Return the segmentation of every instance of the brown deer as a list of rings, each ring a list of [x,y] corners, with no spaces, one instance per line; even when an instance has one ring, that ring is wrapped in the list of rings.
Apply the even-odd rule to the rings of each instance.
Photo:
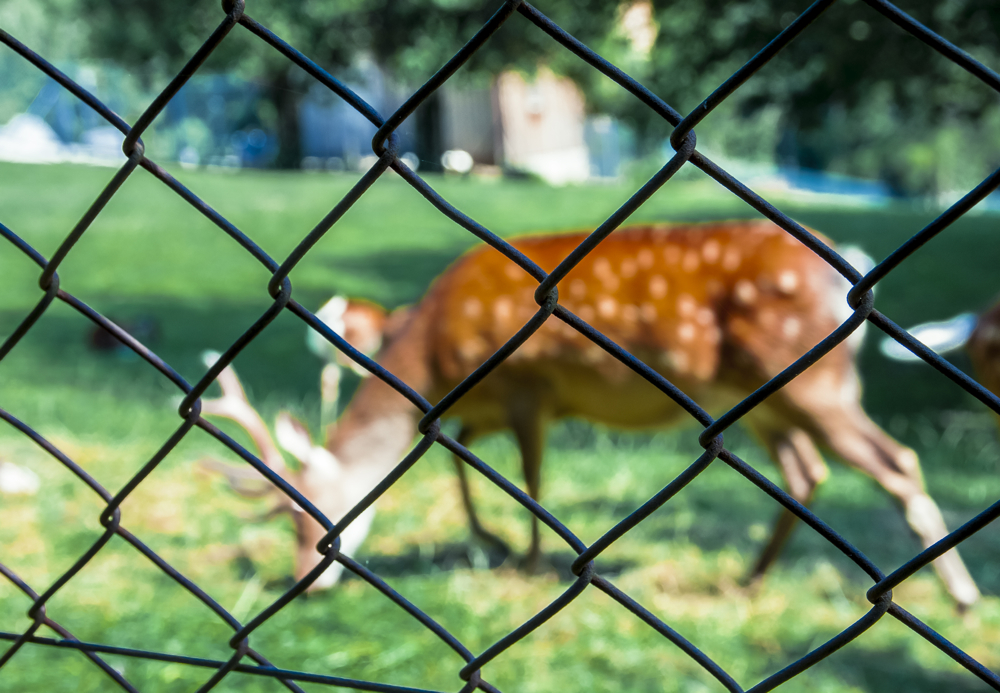
[[[1000,302],[979,316],[966,346],[967,350],[980,383],[991,392],[1000,396]]]
[[[765,220],[696,225],[659,225],[618,229],[560,281],[560,303],[648,364],[710,411],[725,411],[767,381],[838,327],[851,312],[845,300],[850,285],[825,262],[778,227]],[[557,318],[551,317],[516,352],[446,412],[462,423],[458,441],[464,445],[490,432],[511,429],[518,443],[529,496],[539,499],[545,427],[551,420],[572,416],[623,428],[664,427],[689,421],[682,409],[637,374]],[[860,336],[857,332],[743,418],[774,459],[793,498],[806,505],[827,473],[817,445],[873,478],[902,504],[906,519],[926,547],[948,533],[940,511],[925,489],[916,454],[887,436],[861,409],[855,353]],[[496,251],[483,248],[463,256],[436,280],[422,301],[410,310],[390,343],[379,353],[379,363],[435,403],[499,348],[538,310],[533,295],[538,282]],[[333,521],[339,520],[390,472],[413,442],[421,411],[379,379],[364,380],[341,418],[326,430],[330,485],[307,484],[301,490]],[[549,272],[585,238],[582,233],[520,238],[513,245]],[[974,603],[980,593],[954,549],[933,564],[951,595],[962,607]],[[794,526],[795,516],[784,510],[753,571],[760,576],[777,555]],[[458,462],[461,490],[473,532],[489,540],[474,512],[462,463]],[[299,546],[314,547],[325,533],[314,520],[302,518]],[[299,579],[318,563],[319,553],[299,550],[295,576]],[[533,516],[529,566],[541,555],[537,520]]]

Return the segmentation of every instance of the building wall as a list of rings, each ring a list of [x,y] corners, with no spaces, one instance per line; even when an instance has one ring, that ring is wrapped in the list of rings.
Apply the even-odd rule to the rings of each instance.
[[[494,115],[494,107],[491,87],[475,88],[453,89],[446,86],[442,94],[442,139],[445,149],[460,149],[468,152],[478,164],[491,164],[498,163],[497,143],[495,133],[499,124]]]
[[[502,132],[503,154],[506,165],[532,172],[555,184],[586,180],[590,175],[590,160],[584,137],[586,120],[583,95],[575,84],[567,78],[558,77],[542,67],[530,81],[517,72],[502,72],[496,83]]]

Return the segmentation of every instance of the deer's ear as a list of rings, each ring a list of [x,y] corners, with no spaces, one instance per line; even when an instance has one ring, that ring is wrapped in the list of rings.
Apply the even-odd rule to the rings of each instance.
[[[276,418],[275,433],[278,444],[298,460],[303,467],[307,466],[310,461],[310,457],[313,446],[309,432],[305,425],[286,411],[281,411]]]
[[[212,350],[206,350],[201,353],[201,360],[207,368],[211,368],[222,356],[220,352]]]
[[[316,317],[325,324],[334,332],[343,336],[345,330],[344,315],[348,307],[348,302],[346,298],[338,295],[332,298],[316,312]],[[309,349],[318,356],[328,361],[335,358],[339,351],[318,332],[309,327],[306,340]]]
[[[383,307],[363,299],[353,299],[348,302],[347,308],[343,316],[345,329],[343,334],[348,343],[367,356],[373,356],[382,348],[384,335],[388,318],[387,312]],[[336,362],[342,366],[350,368],[361,377],[369,376],[369,371],[349,358],[345,354],[338,352],[336,356]]]

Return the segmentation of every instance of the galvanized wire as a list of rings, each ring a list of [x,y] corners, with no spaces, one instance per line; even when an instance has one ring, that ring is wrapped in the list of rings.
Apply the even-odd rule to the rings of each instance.
[[[826,244],[696,150],[695,127],[831,6],[834,0],[817,1],[687,115],[682,114],[522,0],[503,1],[481,30],[395,112],[385,117],[335,77],[246,14],[244,1],[225,1],[221,21],[194,55],[132,126],[17,38],[0,29],[0,41],[70,92],[124,135],[126,161],[49,260],[1,223],[2,239],[40,266],[38,303],[0,347],[1,362],[58,299],[113,335],[175,385],[183,396],[178,429],[116,494],[108,490],[70,458],[14,414],[0,408],[0,417],[73,473],[106,503],[98,518],[105,531],[57,580],[39,591],[22,580],[11,566],[0,564],[1,575],[32,600],[29,628],[22,632],[0,631],[0,639],[12,643],[0,657],[0,668],[27,645],[77,649],[122,690],[137,690],[101,656],[124,656],[204,668],[211,671],[200,691],[207,691],[232,674],[271,677],[296,692],[300,681],[368,691],[402,692],[420,689],[276,668],[250,646],[252,633],[305,589],[335,560],[360,577],[439,637],[467,663],[456,674],[464,691],[497,691],[481,675],[481,668],[592,588],[602,591],[686,654],[729,691],[769,691],[813,666],[878,622],[887,613],[931,643],[991,687],[1000,691],[1000,677],[894,602],[891,590],[938,556],[979,531],[1000,515],[1000,501],[887,575],[844,537],[723,445],[722,433],[775,391],[788,383],[867,321],[887,333],[998,414],[1000,400],[875,310],[872,289],[910,255],[1000,186],[1000,169],[863,276]],[[558,303],[558,284],[574,266],[626,221],[650,196],[687,164],[694,165],[812,250],[855,286],[849,295],[852,316],[789,367],[716,420],[675,385]],[[546,273],[522,253],[453,206],[400,160],[394,133],[401,123],[438,89],[507,21],[527,21],[623,88],[672,127],[673,158],[551,272]],[[763,681],[746,689],[693,643],[598,573],[601,553],[680,491],[718,458],[793,513],[871,577],[870,612],[838,634]],[[704,428],[699,439],[706,452],[649,500],[590,546],[518,487],[440,429],[440,417],[553,316],[577,330],[671,398]],[[538,311],[507,343],[436,405],[353,347],[293,299],[290,271],[390,167],[448,218],[506,256],[536,279]],[[238,27],[250,32],[304,71],[379,128],[371,146],[378,159],[347,194],[283,261],[273,259],[246,235],[144,154],[142,134],[209,56]],[[437,443],[451,451],[548,525],[578,556],[571,569],[576,579],[556,600],[478,655],[366,567],[339,553],[341,532]],[[336,524],[263,462],[201,416],[201,398],[216,376],[282,312],[288,310],[423,411],[418,444],[372,492]],[[140,165],[206,217],[271,273],[266,289],[274,302],[193,385],[134,337],[60,287],[58,268],[122,185]],[[203,429],[264,475],[329,532],[318,548],[325,555],[315,569],[244,625],[123,526],[121,505],[195,426]],[[232,628],[232,656],[225,661],[155,652],[130,646],[80,642],[47,613],[47,605],[117,534]],[[993,89],[1000,92],[1000,76],[884,0],[864,0],[878,13]],[[57,639],[38,634],[43,626],[57,633]]]

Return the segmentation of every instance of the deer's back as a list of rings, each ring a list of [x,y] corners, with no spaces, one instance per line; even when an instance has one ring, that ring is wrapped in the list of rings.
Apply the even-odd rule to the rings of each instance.
[[[560,282],[560,304],[689,393],[705,407],[723,406],[752,390],[820,341],[845,319],[847,283],[825,262],[773,224],[765,221],[675,226],[643,226],[617,230]],[[555,317],[551,318],[458,406],[457,414],[498,417],[497,427],[503,427],[504,407],[527,391],[544,400],[554,415],[579,415],[611,424],[648,426],[669,421],[676,409],[662,394],[597,345]],[[493,249],[480,249],[460,258],[437,282],[419,308],[427,322],[429,350],[436,374],[434,398],[450,390],[514,335],[538,309],[533,297],[538,282]],[[512,244],[549,272],[585,238],[582,233],[517,239]]]

